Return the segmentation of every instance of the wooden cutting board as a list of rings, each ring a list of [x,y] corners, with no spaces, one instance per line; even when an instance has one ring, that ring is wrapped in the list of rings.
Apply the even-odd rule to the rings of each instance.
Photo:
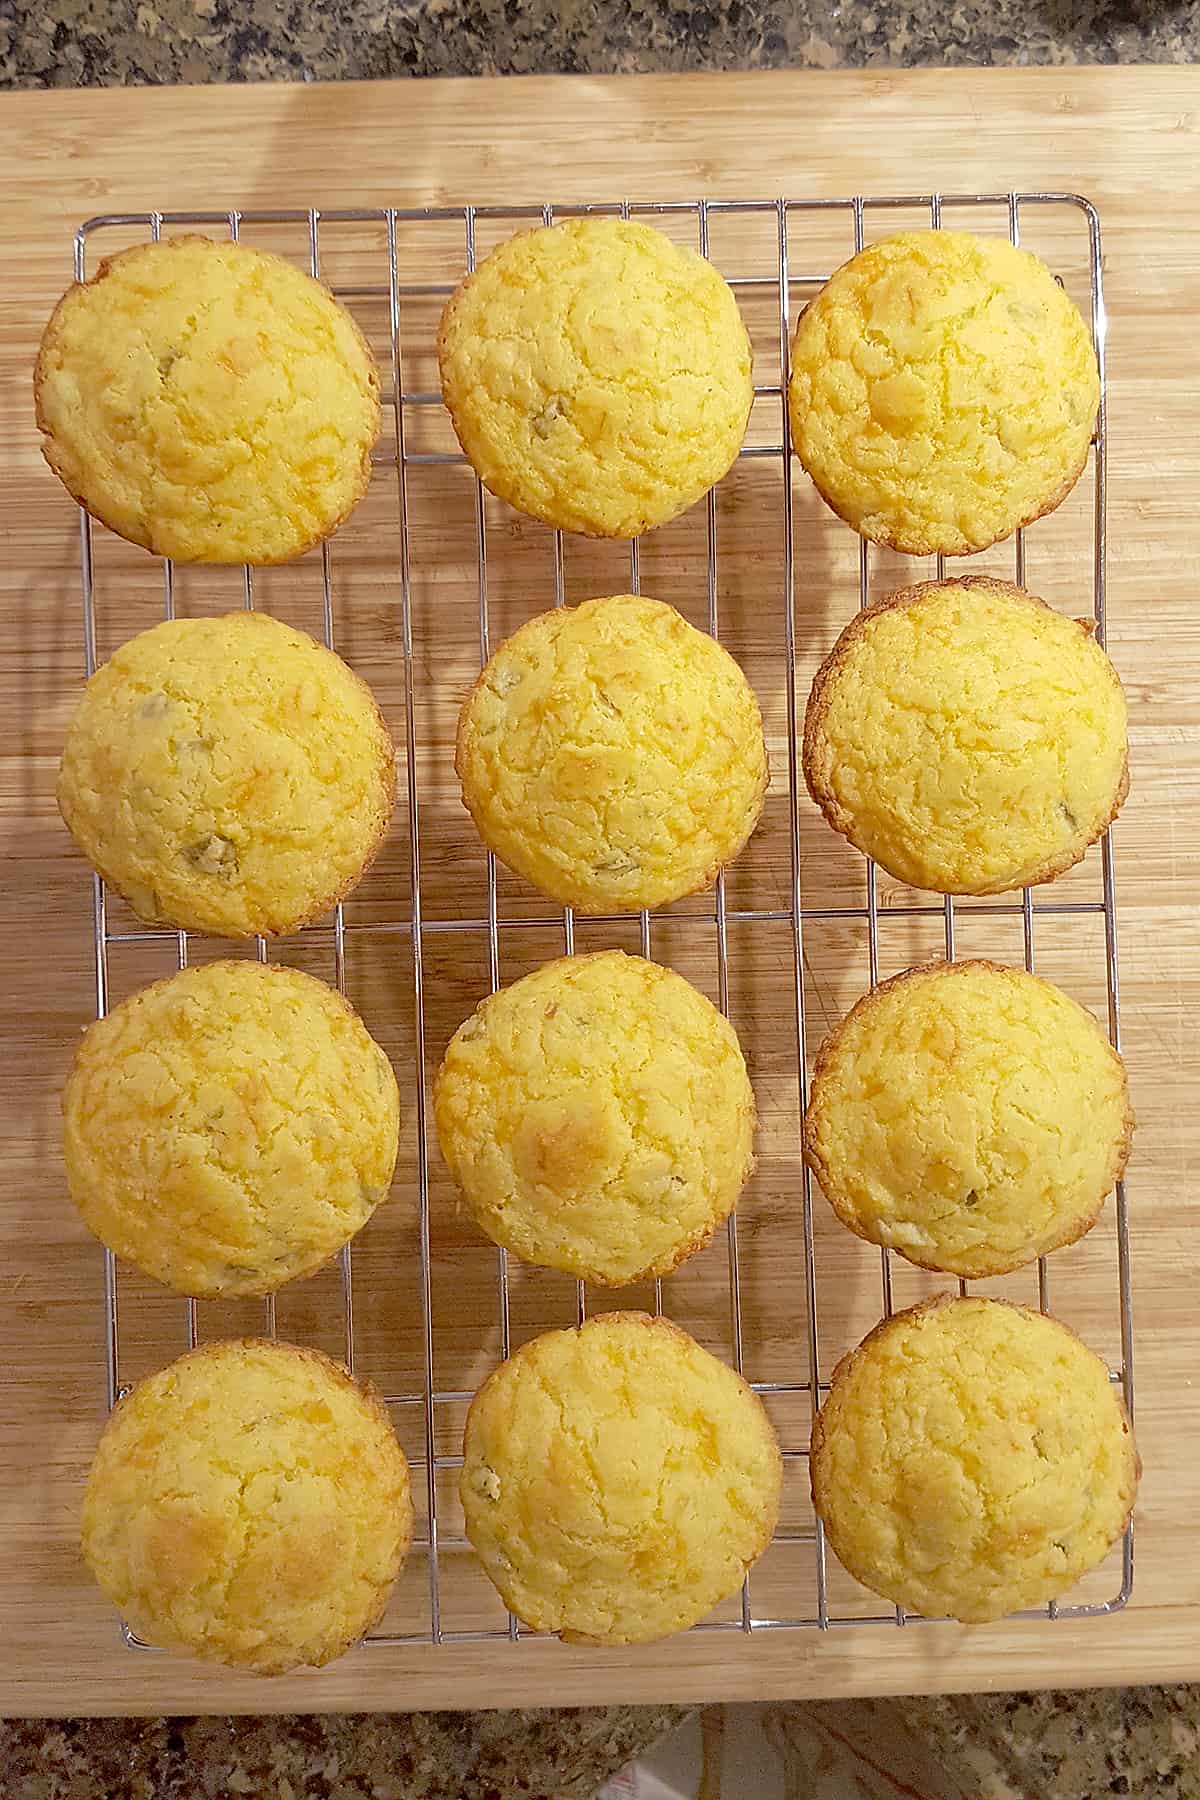
[[[1200,373],[1194,317],[1200,282],[1200,80],[1188,69],[1097,69],[836,74],[15,94],[0,99],[3,553],[0,557],[4,733],[0,747],[5,866],[0,900],[8,1030],[0,1108],[6,1149],[0,1207],[0,1706],[9,1713],[319,1710],[862,1693],[1175,1679],[1200,1676],[1200,1423],[1193,1393],[1197,1322],[1193,1180],[1198,1176],[1198,740],[1200,736]],[[92,1014],[90,884],[53,811],[53,772],[82,660],[75,513],[38,459],[28,379],[39,328],[70,273],[70,234],[88,214],[173,208],[573,201],[618,196],[680,198],[1052,188],[1089,194],[1104,219],[1110,334],[1109,643],[1132,700],[1133,790],[1117,831],[1125,1038],[1140,1124],[1130,1182],[1138,1369],[1138,1430],[1146,1471],[1139,1508],[1135,1600],[1122,1614],[1076,1623],[1015,1622],[986,1629],[865,1627],[820,1633],[693,1634],[655,1648],[599,1652],[534,1641],[360,1650],[328,1670],[264,1683],[126,1651],[77,1557],[75,1515],[83,1472],[103,1416],[99,1258],[63,1198],[56,1093],[74,1035]],[[799,1261],[779,1263],[780,1298],[801,1308]]]

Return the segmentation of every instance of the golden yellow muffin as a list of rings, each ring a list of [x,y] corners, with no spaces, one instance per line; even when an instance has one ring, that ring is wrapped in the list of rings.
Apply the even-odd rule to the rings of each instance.
[[[758,701],[737,664],[715,640],[688,624],[671,606],[642,597],[621,594],[546,613],[527,622],[495,652],[466,700],[459,719],[455,759],[464,801],[483,840],[507,865],[557,901],[595,913],[654,907],[707,887],[743,847],[760,817],[769,775]]]
[[[792,346],[789,402],[792,442],[826,503],[864,537],[911,554],[967,554],[984,548],[1057,507],[1086,466],[1099,400],[1098,367],[1090,333],[1078,309],[1039,258],[1000,239],[929,229],[897,234],[863,250],[837,271],[799,319]]]
[[[645,224],[609,217],[585,217],[519,234],[489,255],[449,298],[437,342],[443,394],[460,445],[487,488],[520,510],[554,526],[592,536],[630,539],[672,518],[697,501],[726,473],[741,447],[753,400],[752,349],[732,290],[709,262]]]
[[[390,1187],[398,1146],[399,1097],[390,1062],[348,1003],[327,985],[295,970],[248,961],[224,961],[184,970],[137,993],[86,1030],[63,1094],[65,1164],[69,1189],[85,1223],[114,1253],[186,1295],[262,1295],[321,1266],[365,1224]]]
[[[141,1382],[116,1407],[104,1428],[88,1479],[82,1510],[82,1550],[96,1580],[137,1635],[162,1648],[269,1675],[301,1665],[323,1665],[343,1653],[378,1622],[411,1543],[413,1519],[408,1466],[381,1398],[369,1385],[359,1386],[341,1365],[313,1350],[258,1339],[208,1343]]]
[[[898,880],[943,894],[990,894],[1050,880],[1078,862],[1114,819],[1128,789],[1127,704],[1116,670],[1093,637],[1091,621],[1069,619],[1013,585],[977,576],[908,587],[853,618],[818,671],[809,699],[804,727],[803,768],[809,791],[831,826]]]
[[[860,1237],[897,1250],[916,1265],[973,1279],[1004,1273],[1073,1241],[1089,1230],[1127,1161],[1133,1125],[1124,1066],[1093,1015],[1048,983],[1022,971],[982,961],[932,963],[897,976],[864,997],[826,1039],[817,1057],[804,1131],[804,1152],[836,1214]]]
[[[231,937],[284,934],[328,912],[360,880],[386,833],[395,799],[394,747],[368,686],[339,658],[310,637],[264,614],[241,612],[219,617],[165,622],[126,642],[87,684],[69,723],[57,787],[60,813],[86,858],[144,919]]]
[[[645,1643],[687,1628],[736,1590],[775,1532],[783,1465],[773,1429],[759,1399],[740,1377],[667,1320],[627,1311],[594,1317],[578,1329],[549,1332],[527,1343],[491,1375],[474,1398],[466,1423],[461,1489],[467,1535],[507,1606],[530,1626],[581,1644]]]
[[[434,1112],[441,1151],[483,1232],[526,1260],[611,1286],[665,1274],[707,1242],[732,1209],[753,1166],[754,1098],[735,1030],[704,996],[674,971],[618,951],[558,959],[486,999],[454,1034],[434,1085]]]
[[[984,1623],[1058,1597],[1103,1559],[1126,1526],[1141,1473],[1128,1416],[1102,1361],[1059,1321],[1002,1301],[940,1295],[882,1322],[839,1365],[812,1430],[810,1464],[814,1505],[840,1561],[863,1585],[911,1611]]]
[[[239,244],[189,236],[136,246],[102,262],[92,280],[68,289],[46,327],[35,369],[36,410],[46,460],[76,500],[110,529],[153,552],[183,561],[262,564],[289,561],[336,530],[366,491],[380,420],[379,375],[361,332],[328,290],[282,258]]]

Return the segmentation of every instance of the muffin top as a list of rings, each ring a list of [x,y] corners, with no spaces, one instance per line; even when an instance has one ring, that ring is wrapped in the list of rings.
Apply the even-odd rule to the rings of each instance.
[[[701,1245],[729,1214],[753,1164],[754,1100],[736,1032],[707,999],[675,972],[618,950],[553,961],[485,1000],[452,1038],[434,1088],[435,1117],[441,1149],[481,1229],[521,1257],[601,1283],[619,1284],[666,1273]]]
[[[411,1541],[413,1519],[408,1467],[381,1399],[320,1352],[269,1341],[237,1340],[206,1344],[138,1384],[115,1408],[102,1434],[88,1480],[82,1512],[82,1549],[96,1579],[136,1633],[160,1647],[268,1675],[332,1661],[378,1621]]]
[[[748,1568],[771,1540],[777,1516],[782,1466],[778,1445],[762,1404],[740,1377],[668,1321],[640,1313],[612,1313],[592,1318],[579,1329],[549,1332],[525,1344],[484,1383],[471,1406],[465,1432],[461,1492],[468,1537],[508,1607],[529,1625],[578,1643],[608,1644],[647,1642],[687,1628],[739,1587]]]
[[[1004,1273],[1078,1238],[1092,1226],[1106,1196],[1125,1166],[1133,1124],[1124,1065],[1093,1016],[1052,985],[1029,974],[982,961],[930,964],[899,975],[863,998],[823,1044],[817,1059],[805,1123],[805,1155],[839,1217],[861,1237],[895,1249],[920,1266],[973,1278]]]
[[[356,883],[384,837],[395,800],[394,750],[371,691],[338,657],[307,635],[263,614],[242,612],[222,617],[167,621],[126,642],[88,681],[68,727],[58,784],[61,816],[91,863],[145,919],[232,937],[285,933],[325,913]]]
[[[706,887],[743,847],[760,815],[768,775],[759,704],[738,665],[714,639],[690,626],[671,606],[643,597],[621,594],[550,612],[528,621],[495,652],[461,710],[455,758],[464,800],[484,841],[503,861],[554,899],[590,911],[633,911],[659,905]]]
[[[102,262],[92,280],[69,288],[46,326],[34,374],[37,415],[47,461],[75,498],[110,529],[151,551],[183,561],[275,563],[295,557],[335,530],[362,496],[370,479],[370,453],[380,425],[379,376],[370,351],[351,317],[320,284],[282,258],[239,244],[188,236],[135,246]]]
[[[1103,1363],[1059,1321],[1004,1302],[942,1295],[884,1321],[835,1370],[832,1388],[813,1426],[810,1463],[814,1502],[839,1559],[863,1585],[910,1610],[969,1623],[988,1621],[1056,1598],[1103,1558],[1130,1517],[1140,1469],[1128,1418]]]
[[[1002,240],[942,230],[898,233],[864,249],[838,270],[800,317],[792,344],[789,401],[792,441],[806,470],[832,508],[865,537],[911,554],[966,554],[986,547],[1059,505],[1084,468],[1098,409],[1100,380],[1090,334],[1077,308],[1039,258]]]
[[[487,487],[520,510],[559,528],[594,536],[630,538],[663,523],[693,504],[727,471],[741,447],[753,399],[750,344],[733,292],[709,262],[646,224],[609,217],[583,217],[520,234],[497,248],[458,288],[445,309],[438,339],[443,395],[463,451]]]
[[[1051,879],[1078,861],[1114,818],[1128,787],[1126,702],[1116,670],[1092,636],[1091,622],[1071,620],[1010,583],[970,577],[908,587],[854,617],[817,673],[804,721],[803,767],[809,790],[830,824],[893,876],[918,888],[953,894],[994,893]]]
[[[63,1094],[65,1160],[69,1189],[84,1221],[113,1252],[186,1295],[262,1295],[320,1266],[361,1228],[389,1189],[397,1152],[400,1099],[390,1063],[350,1006],[335,990],[299,971],[247,961],[223,961],[182,971],[137,993],[86,1030]]]

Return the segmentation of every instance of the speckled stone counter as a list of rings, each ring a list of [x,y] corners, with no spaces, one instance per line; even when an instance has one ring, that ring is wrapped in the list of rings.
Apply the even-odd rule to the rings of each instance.
[[[609,1775],[686,1715],[683,1707],[625,1708],[358,1716],[0,1722],[0,1794],[9,1800],[329,1800],[508,1800],[586,1800]]]
[[[893,1800],[904,1793],[918,1800],[1103,1800],[1110,1796],[1129,1796],[1136,1800],[1198,1800],[1200,1792],[1200,1690],[1183,1686],[1070,1693],[941,1697],[912,1700],[832,1702],[772,1710],[777,1724],[773,1735],[788,1765],[789,1794],[841,1800],[841,1790],[818,1785],[831,1750],[843,1752],[855,1783],[844,1790],[856,1800]]]
[[[649,1790],[691,1800],[945,1800],[1107,1800],[1107,1796],[1132,1796],[1139,1800],[1197,1800],[1200,1792],[1195,1690],[1181,1687],[1106,1692],[708,1707],[648,1753],[640,1767],[663,1784]]]
[[[0,1795],[15,1800],[295,1800],[587,1800],[610,1774],[686,1717],[685,1708],[660,1707],[367,1717],[44,1721],[0,1724]],[[760,1800],[766,1790],[796,1800],[1051,1800],[1200,1800],[1200,1709],[1195,1688],[1178,1688],[774,1705],[755,1708],[754,1732],[771,1768],[757,1761],[750,1736],[730,1716],[740,1708],[707,1708],[703,1719],[704,1774],[686,1793],[698,1800]]]
[[[1200,10],[1194,0],[842,0],[698,0],[560,0],[554,5],[532,0],[8,0],[0,9],[0,84],[57,86],[530,73],[625,73],[692,69],[1151,61],[1188,62],[1200,55]]]

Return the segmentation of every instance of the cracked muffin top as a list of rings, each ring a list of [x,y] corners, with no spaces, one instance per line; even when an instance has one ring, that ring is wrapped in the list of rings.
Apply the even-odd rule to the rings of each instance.
[[[1141,1472],[1128,1416],[1103,1362],[1060,1321],[1003,1301],[940,1295],[882,1322],[835,1369],[830,1391],[812,1427],[810,1465],[814,1503],[834,1550],[849,1572],[874,1592],[917,1613],[984,1623],[1059,1597],[1104,1557],[1126,1527]]]
[[[519,510],[558,528],[591,536],[630,539],[671,519],[703,496],[727,472],[742,444],[753,399],[750,343],[732,289],[708,261],[646,224],[609,217],[583,217],[521,233],[492,252],[452,295],[443,313],[438,346],[443,395],[462,448],[486,487]]]
[[[156,1646],[266,1675],[305,1665],[323,1665],[347,1650],[379,1620],[411,1542],[413,1518],[408,1465],[380,1395],[320,1352],[280,1342],[250,1339],[209,1342],[137,1384],[117,1405],[104,1428],[90,1472],[82,1509],[82,1549],[95,1579],[135,1632]]]
[[[769,772],[757,699],[738,665],[714,639],[690,626],[673,607],[644,597],[618,594],[539,615],[517,630],[493,655],[466,700],[459,719],[455,760],[463,797],[482,839],[507,865],[557,901],[591,912],[638,911],[702,890],[741,852],[760,816]]]
[[[898,233],[861,251],[836,272],[800,317],[792,342],[789,405],[792,440],[799,458],[829,506],[864,537],[910,554],[965,554],[980,550],[1057,507],[1084,469],[1099,405],[1099,375],[1091,335],[1077,307],[1038,258],[1002,239],[941,230]]]
[[[395,790],[394,750],[385,724],[368,686],[339,658],[307,635],[261,613],[241,612],[221,617],[166,621],[129,640],[89,679],[68,726],[56,792],[61,815],[89,861],[143,919],[230,937],[283,934],[324,914],[353,887],[375,855],[390,820]]]
[[[1093,1225],[1128,1156],[1133,1123],[1124,1065],[1093,1015],[1051,984],[1023,971],[977,960],[932,963],[905,972],[865,995],[823,1042],[816,1061],[804,1131],[804,1152],[836,1214],[859,1236],[894,1249],[918,1265],[974,1279],[1004,1273],[1078,1239]]]
[[[832,827],[899,881],[938,893],[987,895],[1049,880],[1078,862],[1115,817],[1128,788],[1126,700],[1115,669],[1092,635],[1092,623],[1068,618],[1010,583],[970,576],[906,588],[854,617],[819,670],[807,704],[802,763],[810,793]]]
[[[380,419],[379,372],[357,325],[326,288],[278,256],[235,243],[189,236],[136,246],[103,261],[92,280],[69,288],[46,326],[34,374],[37,414],[46,460],[76,500],[110,529],[153,552],[182,561],[267,564],[290,560],[335,531],[366,491]]]
[[[578,1329],[547,1332],[525,1344],[483,1383],[468,1413],[460,1487],[467,1535],[505,1603],[525,1624],[575,1642],[607,1645],[647,1642],[688,1628],[739,1588],[747,1570],[771,1541],[778,1512],[783,1467],[778,1442],[761,1401],[740,1376],[664,1318],[626,1311],[595,1316]]]
[[[610,1286],[664,1275],[707,1242],[732,1209],[753,1164],[754,1099],[736,1031],[705,996],[675,971],[617,950],[557,959],[484,1000],[451,1039],[434,1087],[434,1111],[441,1150],[481,1230],[524,1259]]]
[[[334,989],[297,970],[242,959],[189,967],[136,993],[88,1028],[77,1050],[63,1096],[65,1165],[70,1193],[86,1225],[116,1254],[185,1295],[263,1295],[322,1266],[364,1225],[388,1191],[397,1155],[399,1111],[397,1084],[388,1059],[346,1000]]]

